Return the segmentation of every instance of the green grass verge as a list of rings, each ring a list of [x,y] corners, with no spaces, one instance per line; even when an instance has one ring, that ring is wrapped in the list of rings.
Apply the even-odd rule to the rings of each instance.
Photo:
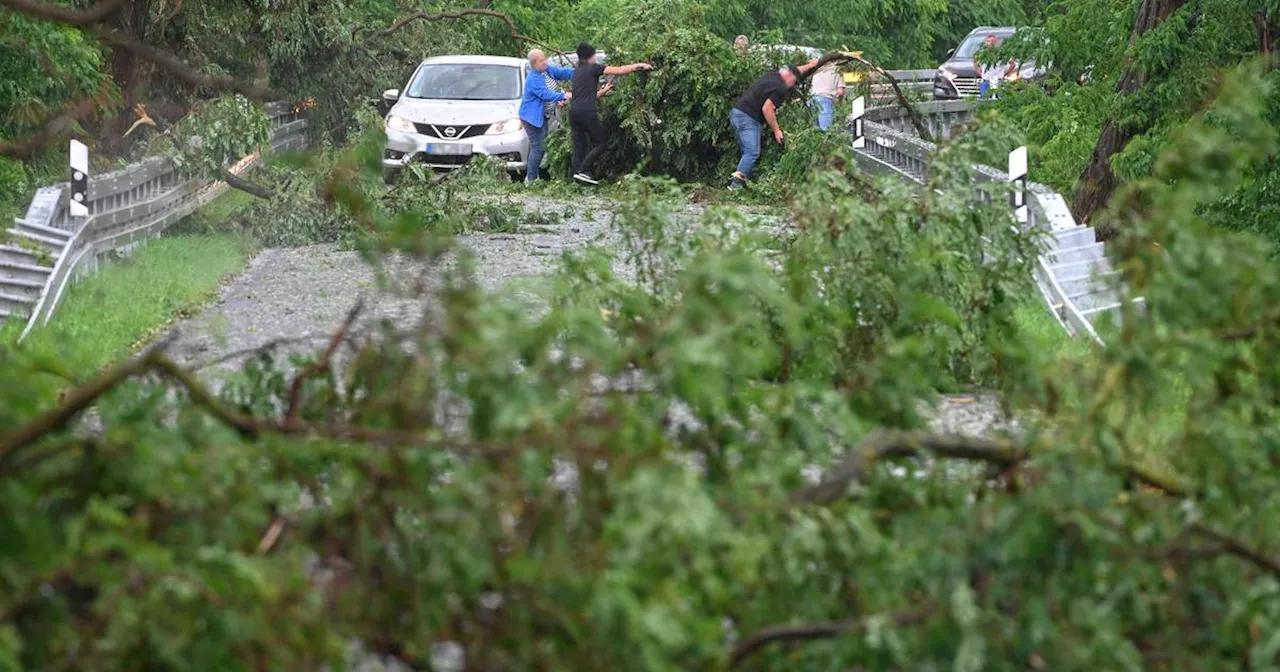
[[[140,246],[131,256],[105,264],[95,272],[72,284],[66,291],[55,315],[48,325],[34,329],[22,344],[14,344],[22,325],[12,324],[6,326],[3,343],[26,351],[35,360],[72,375],[96,369],[111,361],[127,355],[138,346],[153,337],[173,319],[192,313],[214,296],[223,279],[243,269],[254,247],[246,237],[221,235],[181,235],[161,238]]]
[[[1020,333],[1031,341],[1034,348],[1043,355],[1046,363],[1057,363],[1067,359],[1082,360],[1093,356],[1093,352],[1096,345],[1086,337],[1074,337],[1068,334],[1063,327],[1053,316],[1043,301],[1027,302],[1015,311],[1015,317]]]

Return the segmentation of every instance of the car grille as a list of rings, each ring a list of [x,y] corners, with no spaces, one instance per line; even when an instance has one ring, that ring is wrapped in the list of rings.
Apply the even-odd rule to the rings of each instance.
[[[472,155],[443,155],[423,154],[419,157],[422,163],[434,166],[460,166],[465,165],[471,161],[473,157]]]
[[[414,125],[418,133],[430,137],[452,140],[475,137],[485,134],[490,124],[464,125],[439,125],[416,123]]]
[[[951,81],[960,96],[978,96],[980,92],[981,79],[974,77],[954,77]]]

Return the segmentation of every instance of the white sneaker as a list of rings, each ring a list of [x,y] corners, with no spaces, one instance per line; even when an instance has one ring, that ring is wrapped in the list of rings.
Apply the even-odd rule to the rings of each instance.
[[[577,181],[585,184],[594,185],[598,185],[600,182],[589,175],[585,173],[578,173],[573,175],[573,179]]]

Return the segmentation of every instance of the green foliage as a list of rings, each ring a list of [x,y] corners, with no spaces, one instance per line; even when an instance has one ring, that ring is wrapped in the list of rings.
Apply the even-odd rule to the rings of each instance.
[[[21,216],[21,199],[26,196],[28,190],[27,175],[22,163],[16,160],[0,157],[0,213],[1,221],[10,221],[10,218]]]
[[[107,104],[114,100],[109,78],[101,69],[103,63],[102,52],[77,29],[30,19],[0,7],[0,140],[17,140],[28,136],[76,100],[95,96]],[[65,169],[65,149],[60,146],[55,150],[57,157],[52,171],[41,152],[34,152],[20,164],[7,157],[0,157],[0,220],[5,222],[18,215],[34,187],[61,177]]]
[[[134,348],[154,338],[171,319],[191,313],[212,296],[226,277],[241,270],[253,248],[244,238],[225,235],[179,235],[146,242],[129,256],[106,262],[95,272],[70,286],[61,300],[55,320],[31,332],[18,351],[45,370],[61,377],[48,382],[65,382],[65,376],[84,374],[129,354]],[[9,348],[25,323],[13,320],[5,325],[2,348]]]
[[[722,156],[736,146],[728,119],[734,102],[753,80],[767,70],[766,62],[758,56],[739,57],[730,43],[715,37],[707,27],[703,6],[687,0],[659,3],[637,3],[615,20],[615,42],[609,56],[615,64],[651,59],[657,67],[653,72],[620,78],[615,91],[601,101],[605,124],[618,129],[612,136],[606,165],[626,171],[633,167],[686,180],[707,175],[720,164]]]
[[[262,108],[239,94],[214,100],[182,121],[171,135],[173,144],[178,151],[175,158],[192,174],[207,178],[214,178],[224,169],[248,155],[261,150],[271,139],[271,121]]]
[[[784,3],[755,0],[707,0],[699,3],[710,36],[718,42],[730,42],[739,34],[746,34],[756,43],[784,43],[834,49],[844,46],[865,51],[869,58],[898,67],[929,67],[938,64],[947,50],[955,47],[963,36],[978,25],[1024,25],[1038,17],[1042,3],[1035,0],[912,0],[890,3],[867,0],[816,0]],[[606,0],[538,0],[534,2],[495,1],[494,7],[511,14],[526,31],[562,48],[570,48],[582,38],[611,47],[623,36],[614,25],[637,12],[660,11],[666,3],[617,2]],[[649,23],[645,26],[648,31],[663,24]]]
[[[1007,42],[997,53],[1002,57],[1033,57],[1040,63],[1053,64],[1049,85],[1008,92],[997,105],[1000,113],[1026,131],[1037,166],[1033,178],[1070,192],[1087,164],[1103,123],[1108,117],[1143,130],[1123,152],[1113,158],[1112,168],[1123,181],[1149,176],[1157,156],[1220,82],[1222,70],[1251,59],[1257,47],[1254,16],[1262,3],[1231,0],[1202,0],[1187,3],[1159,26],[1130,45],[1129,40],[1139,2],[1135,0],[1074,0],[1052,4],[1042,29],[1025,31]],[[1130,66],[1147,76],[1135,94],[1117,95],[1117,82]],[[1081,75],[1089,79],[1085,85],[1076,84]]]
[[[780,618],[832,615],[848,597],[808,566],[886,571],[855,539],[876,525],[863,514],[787,509],[786,492],[801,484],[806,464],[829,465],[872,424],[917,425],[916,400],[940,386],[993,378],[999,358],[981,344],[1012,342],[1015,289],[1025,287],[1028,241],[1012,234],[1001,209],[969,208],[942,184],[911,209],[907,192],[891,191],[873,205],[854,197],[861,181],[828,169],[801,198],[799,226],[782,234],[719,210],[689,221],[667,182],[634,181],[616,219],[626,238],[619,262],[638,271],[638,284],[614,273],[609,249],[567,257],[539,314],[480,294],[463,251],[442,273],[436,311],[419,327],[392,324],[351,359],[342,375],[302,381],[298,421],[414,435],[409,446],[379,448],[356,441],[236,435],[210,417],[193,396],[168,394],[156,383],[127,384],[99,403],[103,429],[87,453],[73,433],[7,455],[0,479],[1,610],[14,615],[0,649],[27,668],[74,656],[108,668],[199,659],[233,670],[255,659],[271,667],[306,668],[337,661],[350,638],[422,665],[443,639],[462,643],[470,667],[681,670],[718,666],[728,652],[723,620],[739,635]],[[332,192],[344,210],[385,234],[375,242],[438,258],[446,249],[426,222],[453,217],[451,210],[386,213],[360,189]],[[222,394],[222,404],[239,412],[274,413],[288,405],[291,371],[259,358]],[[6,427],[20,425],[35,412],[25,377],[0,391]],[[376,153],[357,148],[333,163],[344,185],[357,165],[376,181]],[[289,528],[271,553],[257,553],[277,512]],[[1,351],[5,372],[27,371],[33,364],[22,351]],[[601,380],[638,380],[634,390],[599,393]],[[575,487],[556,486],[557,464],[575,465]],[[685,429],[668,433],[673,406],[686,409]],[[46,598],[39,586],[51,576],[65,577]],[[439,410],[468,408],[456,421]]]

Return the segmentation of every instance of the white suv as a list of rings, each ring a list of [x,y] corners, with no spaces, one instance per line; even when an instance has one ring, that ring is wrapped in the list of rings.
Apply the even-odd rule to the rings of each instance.
[[[452,169],[464,165],[477,155],[493,156],[503,160],[509,172],[524,172],[529,145],[519,118],[519,109],[529,63],[523,58],[471,55],[428,58],[420,64],[403,90],[391,89],[383,94],[384,99],[394,103],[386,118],[386,146],[383,158],[383,174],[388,180],[412,162],[436,169]]]

